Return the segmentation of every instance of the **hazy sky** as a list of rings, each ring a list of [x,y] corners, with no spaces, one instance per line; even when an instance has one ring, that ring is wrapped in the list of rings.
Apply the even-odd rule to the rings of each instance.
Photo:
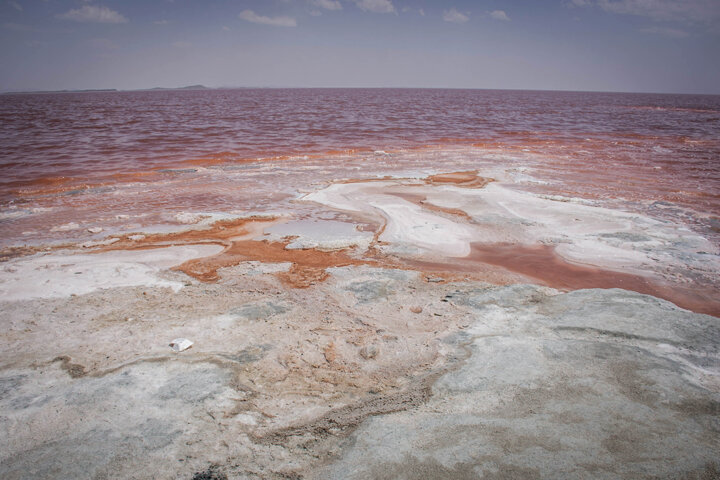
[[[438,87],[720,93],[720,0],[446,0],[86,0],[0,0],[0,90],[110,88],[127,89],[198,84],[210,86],[409,87]]]

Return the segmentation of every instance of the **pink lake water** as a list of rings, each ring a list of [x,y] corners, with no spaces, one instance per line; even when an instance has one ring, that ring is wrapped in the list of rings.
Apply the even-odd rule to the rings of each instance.
[[[230,90],[108,92],[0,95],[0,246],[67,240],[86,228],[101,224],[107,231],[139,228],[171,222],[177,212],[244,212],[291,211],[310,214],[308,207],[293,203],[300,193],[340,178],[366,178],[378,175],[489,169],[502,165],[515,174],[519,189],[587,198],[684,224],[717,242],[720,222],[720,96],[517,91],[417,89],[234,89]]]

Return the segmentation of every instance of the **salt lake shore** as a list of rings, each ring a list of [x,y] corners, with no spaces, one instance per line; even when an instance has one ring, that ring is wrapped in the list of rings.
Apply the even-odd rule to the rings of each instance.
[[[91,230],[85,240],[5,249],[0,267],[0,476],[4,479],[329,479],[720,479],[720,315],[718,246],[684,225],[578,198],[526,192],[498,172],[467,171],[331,180],[296,193],[297,211],[183,213],[174,228],[131,231]],[[174,351],[168,344],[179,337],[194,342],[188,350]]]

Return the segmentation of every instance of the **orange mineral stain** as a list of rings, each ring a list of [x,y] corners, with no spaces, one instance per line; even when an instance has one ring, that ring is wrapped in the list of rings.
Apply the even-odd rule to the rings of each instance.
[[[286,243],[251,240],[245,240],[234,242],[222,252],[214,256],[189,261],[174,268],[202,281],[215,281],[219,279],[218,270],[222,268],[233,266],[245,261],[258,261],[268,263],[276,263],[291,262],[292,266],[288,272],[278,274],[279,278],[289,286],[297,288],[306,288],[314,283],[322,281],[327,277],[326,268],[352,265],[371,264],[376,262],[350,257],[345,250],[331,251],[324,251],[313,249],[286,249]]]
[[[448,184],[465,188],[483,188],[489,183],[494,181],[495,179],[478,176],[478,171],[453,172],[449,173],[444,173],[430,176],[426,178],[426,183],[433,185],[439,185]]]
[[[548,286],[562,290],[574,290],[592,288],[620,288],[669,300],[679,306],[701,313],[720,316],[720,303],[709,294],[696,289],[691,289],[676,285],[670,286],[654,278],[614,271],[586,265],[572,264],[556,254],[553,247],[545,245],[530,246],[507,244],[473,244],[471,253],[467,260],[501,267],[540,282]]]

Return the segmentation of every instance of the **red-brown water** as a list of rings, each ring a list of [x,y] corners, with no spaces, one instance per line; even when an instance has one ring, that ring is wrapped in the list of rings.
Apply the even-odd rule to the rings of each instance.
[[[613,202],[662,218],[683,221],[701,233],[714,237],[718,233],[720,209],[720,96],[625,94],[568,92],[390,89],[236,89],[230,90],[121,92],[0,95],[0,238],[2,245],[53,240],[68,235],[64,230],[52,232],[52,228],[73,221],[83,226],[116,224],[123,227],[162,223],[177,211],[254,211],[304,208],[290,205],[299,192],[315,182],[416,169],[420,171],[478,169],[502,164],[531,179],[522,188]],[[372,153],[377,150],[392,152],[392,156]]]

